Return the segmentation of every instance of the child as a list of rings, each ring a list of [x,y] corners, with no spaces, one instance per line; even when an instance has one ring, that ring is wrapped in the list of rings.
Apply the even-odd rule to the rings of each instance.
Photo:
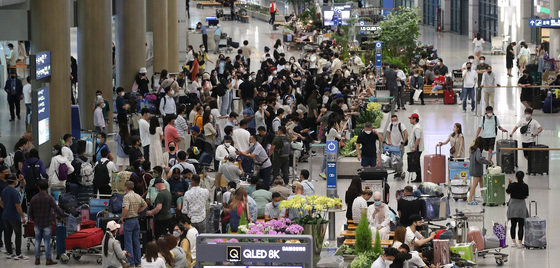
[[[444,75],[440,75],[439,71],[437,70],[434,71],[435,76],[434,81],[432,84],[432,93],[436,93],[435,95],[436,97],[435,103],[436,103],[440,100],[437,99],[437,93],[436,92],[440,90],[443,90],[445,83],[446,80]]]

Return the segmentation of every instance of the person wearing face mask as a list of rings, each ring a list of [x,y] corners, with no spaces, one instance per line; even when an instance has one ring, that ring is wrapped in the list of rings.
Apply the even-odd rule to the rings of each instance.
[[[286,211],[285,209],[280,209],[280,203],[282,199],[281,194],[278,192],[273,192],[272,195],[272,201],[266,204],[264,210],[264,217],[265,221],[269,221],[273,219],[277,220],[285,217]]]
[[[537,136],[544,130],[536,119],[532,118],[533,110],[527,107],[524,112],[524,118],[521,119],[513,129],[510,135],[511,138],[518,128],[520,129],[522,148],[528,148],[536,144]],[[526,159],[528,160],[529,152],[524,150],[523,152]]]
[[[227,159],[230,154],[235,152],[235,148],[232,145],[233,141],[231,136],[224,136],[223,142],[224,143],[216,147],[215,154],[215,160],[219,162],[218,169],[222,162],[227,160]]]
[[[450,154],[450,158],[457,158],[459,159],[464,158],[465,154],[464,145],[464,136],[462,132],[462,125],[459,123],[455,123],[453,128],[453,132],[451,133],[446,141],[437,143],[439,147],[448,143],[451,143]]]
[[[390,247],[384,249],[384,254],[380,256],[375,260],[371,266],[371,268],[387,268],[391,267],[392,264],[396,257],[399,253],[397,249]]]
[[[391,216],[388,205],[382,202],[382,192],[376,191],[373,195],[374,200],[374,204],[371,204],[367,209],[367,217],[371,231],[372,231],[373,239],[375,238],[376,231],[379,231],[381,240],[388,240],[390,231]]]
[[[466,63],[466,68],[463,72],[463,81],[462,98],[462,102],[463,110],[466,114],[467,110],[466,111],[467,103],[467,99],[471,99],[471,110],[473,113],[473,115],[476,115],[475,106],[476,106],[474,89],[477,84],[478,74],[472,69],[472,65],[471,61]]]
[[[528,109],[532,109],[532,107],[530,103],[533,101],[533,89],[529,87],[533,84],[533,80],[531,76],[529,75],[529,71],[525,70],[524,69],[522,77],[519,78],[518,82],[518,86],[521,87],[521,92],[520,99],[522,104]]]
[[[154,233],[155,237],[159,237],[173,230],[172,221],[172,215],[170,211],[172,201],[172,197],[171,193],[168,189],[163,179],[157,177],[154,181],[154,186],[158,192],[156,197],[153,203],[154,208],[146,212],[146,216],[154,216]]]
[[[122,214],[120,222],[123,224],[124,234],[124,242],[125,250],[130,254],[128,257],[128,262],[132,265],[136,266],[140,265],[141,261],[140,229],[139,220],[138,221],[139,214],[147,208],[147,204],[141,196],[134,192],[135,184],[131,181],[127,181],[125,184],[125,194],[123,198],[122,209]]]
[[[105,143],[106,139],[106,134],[102,132],[101,133],[97,133],[96,137],[96,141],[95,146],[96,144],[95,155],[95,161],[99,161],[102,157],[101,152],[104,148],[105,149],[108,151],[108,154],[111,154],[111,152],[107,144]],[[111,158],[112,158],[112,156],[108,157]]]
[[[411,245],[412,249],[416,249],[431,241],[435,238],[436,233],[432,232],[429,237],[425,238],[419,231],[424,230],[424,220],[418,214],[414,214],[409,217],[411,224],[406,228],[405,243],[403,244]]]
[[[482,76],[481,83],[480,81],[480,85],[482,88],[482,93],[484,101],[487,106],[491,106],[494,107],[494,96],[495,88],[493,87],[497,87],[501,86],[497,83],[497,80],[494,72],[492,72],[492,67],[487,65],[487,69]]]
[[[103,109],[105,105],[105,104],[102,98],[100,99],[98,98],[96,102],[96,107],[94,113],[94,128],[96,133],[106,133],[106,123],[103,114]]]
[[[264,189],[268,190],[270,186],[271,182],[272,167],[272,163],[266,151],[262,145],[258,142],[256,136],[252,135],[249,140],[250,144],[249,150],[245,152],[238,151],[240,155],[252,158],[256,166],[256,170],[253,172],[264,181]]]
[[[412,105],[414,104],[414,91],[419,90],[421,91],[419,97],[422,105],[424,105],[424,95],[423,90],[425,81],[423,77],[419,75],[419,71],[418,70],[414,70],[413,75],[410,79],[410,91],[411,89],[409,102],[411,106]]]
[[[62,146],[57,144],[53,146],[52,155],[54,156],[52,157],[48,172],[49,178],[49,187],[53,187],[60,188],[64,189],[66,183],[64,180],[62,181],[59,180],[59,176],[64,176],[63,174],[59,174],[59,169],[60,165],[65,164],[68,170],[66,176],[74,172],[74,169],[70,162],[67,158],[62,155]]]
[[[342,66],[342,62],[339,57],[339,53],[337,53],[335,52],[333,56],[331,68],[332,72],[334,73],[339,70],[340,70]]]
[[[466,62],[464,62],[461,68],[462,71],[465,71],[467,68],[467,64],[470,63],[472,65],[473,69],[476,69],[475,57],[473,55],[469,55],[471,56],[468,56],[468,58]]]
[[[372,125],[370,122],[366,122],[364,126],[364,131],[359,134],[356,144],[357,160],[361,161],[361,165],[363,168],[374,167],[377,165],[377,148],[376,143],[378,140],[381,144],[383,141],[383,137],[377,131],[372,129]]]
[[[178,238],[178,242],[177,246],[179,247],[185,252],[186,256],[187,266],[185,267],[192,267],[193,263],[193,259],[191,251],[191,247],[189,239],[187,237],[188,231],[189,229],[184,225],[180,223],[174,227],[173,235],[177,240]]]
[[[74,160],[74,154],[72,151],[71,147],[73,143],[73,138],[71,134],[65,134],[62,139],[62,145],[63,143],[62,150],[62,155],[67,158],[70,162]]]
[[[10,122],[14,121],[17,114],[18,121],[20,118],[20,103],[23,96],[23,85],[20,79],[18,79],[14,69],[11,74],[9,79],[6,81],[4,89],[7,94],[7,100],[9,104],[10,114]]]
[[[168,87],[164,89],[166,94],[160,102],[159,108],[160,114],[166,118],[171,115],[175,116],[177,110],[175,101],[173,97],[175,93],[171,88],[172,87]],[[168,122],[166,119],[163,123],[164,126],[166,126]]]
[[[442,58],[438,58],[438,63],[433,69],[434,73],[437,70],[442,75],[446,76],[448,73],[448,68],[444,63]]]
[[[414,190],[412,186],[404,186],[404,196],[399,199],[397,204],[397,208],[398,214],[400,221],[400,226],[408,226],[412,224],[412,221],[409,220],[412,215],[421,215],[422,201],[413,195]]]
[[[367,75],[365,75],[363,82],[363,91],[365,92],[366,96],[373,96],[375,95],[376,83],[375,76],[373,70],[370,70]]]
[[[256,124],[255,113],[253,109],[251,100],[246,100],[245,102],[245,106],[243,110],[243,119],[247,121],[247,130],[251,135],[255,135],[256,133]]]
[[[488,151],[488,160],[492,161],[492,154],[498,130],[498,129],[504,132],[508,131],[501,126],[497,117],[493,112],[493,106],[486,106],[486,114],[484,115],[479,127],[478,128],[475,137],[481,136],[484,140],[484,145],[483,150]]]

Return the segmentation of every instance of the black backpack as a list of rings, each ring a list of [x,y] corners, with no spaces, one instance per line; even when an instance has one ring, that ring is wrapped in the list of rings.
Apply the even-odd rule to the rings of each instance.
[[[408,144],[408,140],[404,140],[404,135],[402,129],[400,121],[398,124],[398,128],[404,143],[404,146],[407,146]],[[393,124],[391,124],[390,127],[390,132],[392,132],[393,126]]]
[[[26,182],[29,186],[36,187],[41,177],[40,171],[37,169],[40,168],[38,165],[39,160],[37,160],[33,163],[28,163],[27,165],[27,169],[31,172],[27,174],[29,175],[25,177]]]
[[[98,161],[94,169],[94,174],[93,185],[98,186],[96,187],[108,185],[110,182],[109,172],[107,166],[109,160],[104,161],[106,162],[101,163],[101,161]]]
[[[291,141],[286,137],[285,136],[282,140],[282,147],[280,148],[279,155],[281,157],[289,157],[291,153]]]

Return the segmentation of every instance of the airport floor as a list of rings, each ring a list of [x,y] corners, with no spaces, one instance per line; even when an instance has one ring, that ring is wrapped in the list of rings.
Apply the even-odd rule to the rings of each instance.
[[[560,172],[560,152],[550,151],[550,175],[526,177],[526,181],[530,188],[529,200],[537,200],[539,207],[538,215],[547,220],[548,248],[543,250],[530,250],[515,248],[508,248],[502,251],[510,255],[504,267],[558,267],[553,263],[560,262],[560,257],[552,254],[560,249],[560,234],[554,233],[560,226],[560,214],[555,213],[554,206],[560,203]],[[481,119],[471,113],[463,113],[459,105],[432,104],[428,98],[425,105],[406,106],[407,110],[396,113],[409,128],[408,117],[411,113],[418,113],[421,119],[420,124],[424,127],[425,149],[424,154],[433,154],[437,143],[446,139],[453,127],[454,122],[462,123],[466,144],[469,145],[473,139]],[[438,49],[438,53],[450,70],[458,69],[472,52],[472,44],[468,37],[449,33],[439,33],[430,28],[422,27],[420,39],[423,43],[433,44]],[[250,23],[230,22],[222,24],[223,31],[233,36],[234,40],[241,42],[247,38],[254,49],[252,60],[252,70],[256,68],[264,46],[272,46],[275,40],[282,38],[282,30],[273,31],[271,26],[262,21],[251,19]],[[496,89],[495,103],[495,112],[504,127],[510,131],[523,116],[523,107],[519,101],[520,88]],[[0,141],[10,149],[17,139],[25,131],[24,121],[8,122],[9,116],[7,103],[3,91],[0,95]],[[560,147],[560,121],[557,114],[544,114],[539,110],[534,113],[534,119],[539,121],[544,130],[539,139],[539,143],[554,147]],[[450,201],[452,209],[478,211],[485,209],[485,227],[490,228],[493,222],[506,223],[506,206],[495,207],[467,206],[465,202]],[[501,55],[494,56],[487,54],[487,61],[499,76],[500,85],[517,85],[517,78],[508,78],[505,74],[505,56]],[[318,177],[322,161],[320,157],[312,158],[313,178],[318,194],[326,194],[326,182]],[[33,267],[33,251],[26,251],[24,242],[23,251],[31,260],[22,261],[6,260],[0,254],[0,267]],[[212,15],[214,9],[201,9],[191,8],[190,28],[200,20]],[[394,180],[391,174],[388,181],[391,188],[390,206],[396,210],[395,190],[404,188],[406,182]],[[81,267],[97,267],[94,257],[84,256],[80,261],[70,260],[70,264],[58,266],[77,265]],[[338,180],[338,196],[343,198],[351,180]],[[495,267],[496,263],[492,257],[478,259],[479,267]],[[340,232],[344,223],[344,213],[337,213],[336,218],[336,233]],[[519,160],[519,170],[527,171],[527,161],[520,155]],[[297,169],[310,167],[308,163],[302,163]],[[300,51],[289,51],[287,55],[296,55]],[[449,152],[449,147],[443,147],[443,153]],[[75,50],[77,42],[73,41],[72,46]],[[76,40],[74,29],[72,40]],[[215,59],[216,55],[211,55],[211,59]],[[508,237],[508,246],[512,242]],[[517,133],[514,137],[520,138]],[[208,68],[213,68],[210,63]]]

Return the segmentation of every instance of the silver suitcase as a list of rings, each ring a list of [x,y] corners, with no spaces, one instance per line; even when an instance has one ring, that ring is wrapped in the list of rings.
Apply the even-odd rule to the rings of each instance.
[[[546,220],[538,217],[537,214],[537,201],[532,200],[529,205],[529,213],[530,217],[525,219],[525,227],[524,232],[525,230],[524,244],[525,248],[535,248],[546,249],[547,244],[546,237]],[[531,209],[533,204],[535,204],[535,216],[532,216]]]

